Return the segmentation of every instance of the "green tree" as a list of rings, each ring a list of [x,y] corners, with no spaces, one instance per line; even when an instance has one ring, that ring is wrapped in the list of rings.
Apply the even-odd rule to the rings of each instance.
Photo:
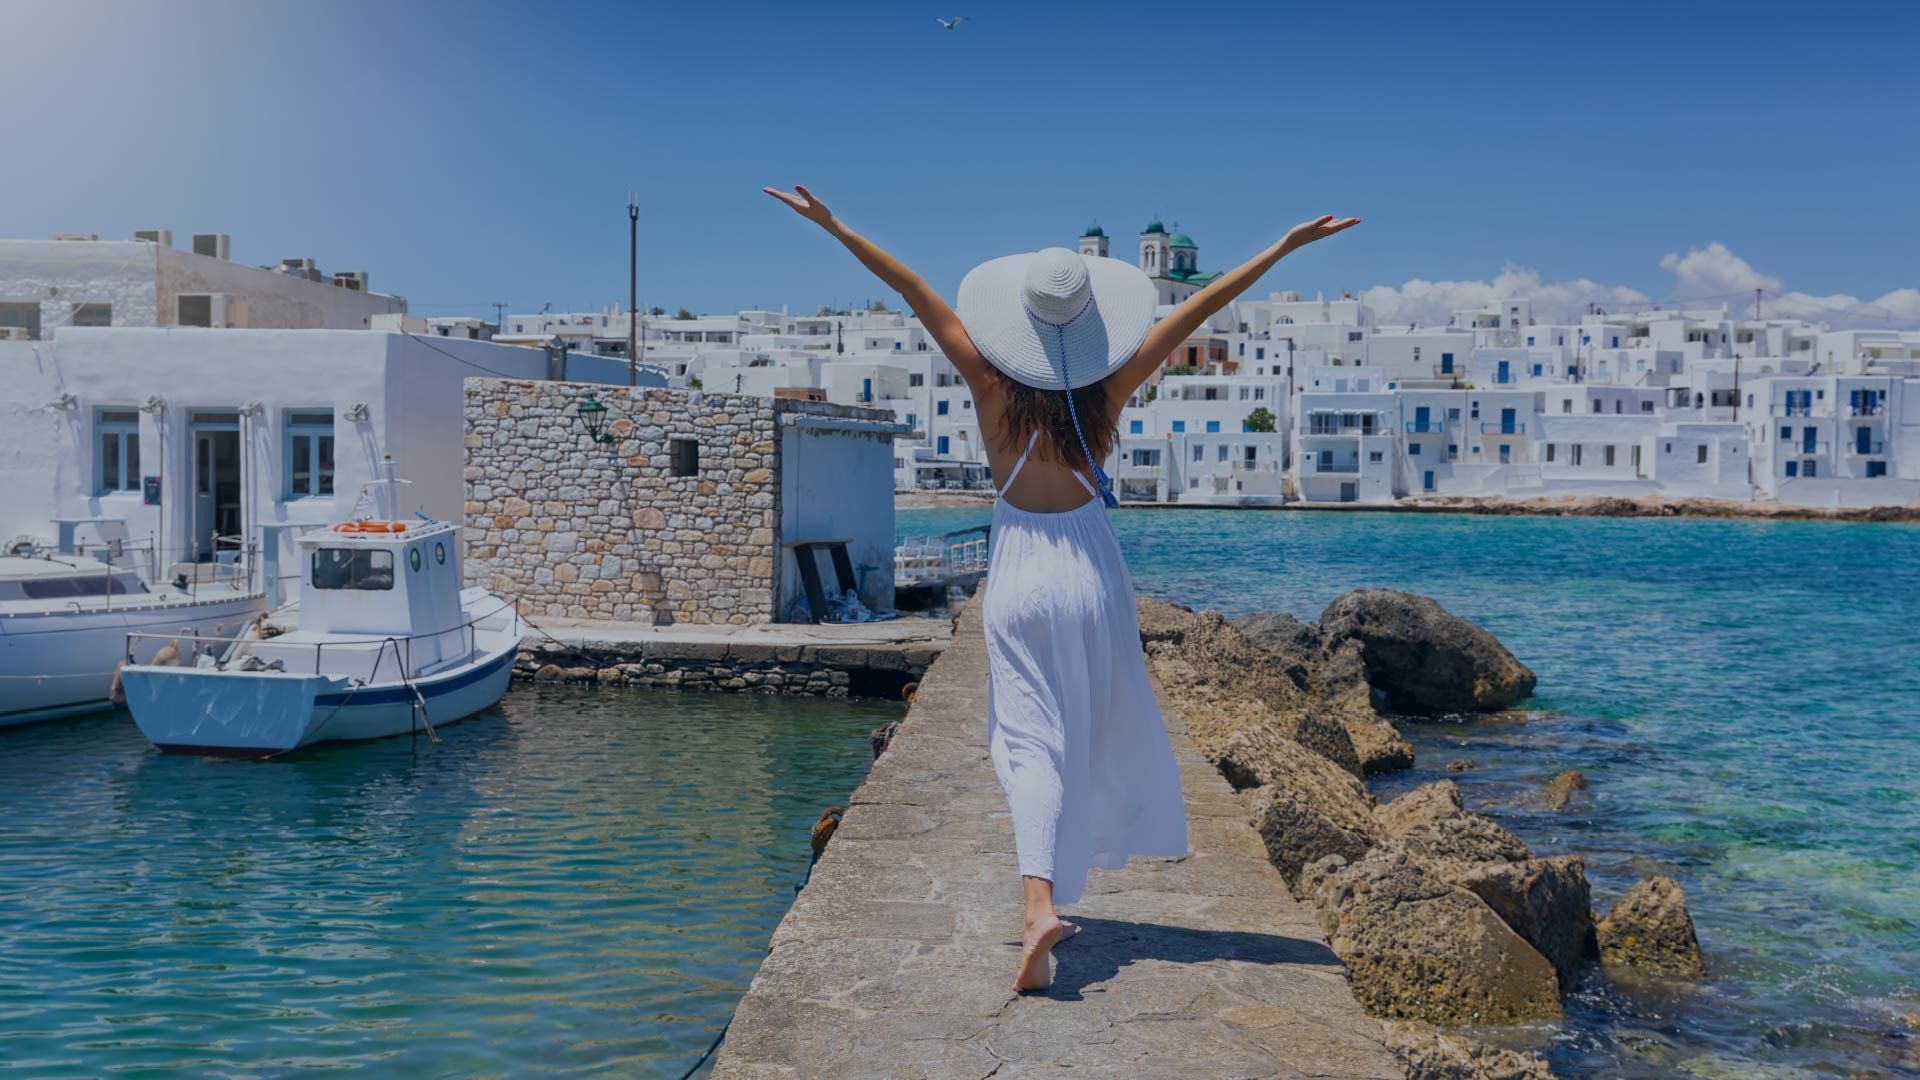
[[[1158,389],[1157,384],[1152,384],[1147,387],[1145,398],[1145,402],[1152,403],[1157,399]]]
[[[1265,433],[1273,433],[1275,429],[1276,417],[1263,406],[1254,409],[1244,420],[1243,429],[1248,432]]]
[[[703,385],[702,381],[698,376],[688,378],[687,383],[688,388],[696,390],[702,389]]]
[[[692,320],[697,317],[690,311],[683,307],[677,311],[674,317],[677,320]]]

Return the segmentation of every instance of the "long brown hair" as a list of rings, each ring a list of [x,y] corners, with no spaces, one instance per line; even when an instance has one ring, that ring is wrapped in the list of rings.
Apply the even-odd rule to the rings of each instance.
[[[996,368],[991,369],[1005,407],[1001,435],[1002,445],[1016,454],[1024,449],[1032,432],[1043,433],[1034,450],[1035,456],[1061,462],[1071,469],[1086,470],[1091,463],[1086,461],[1069,410],[1065,391],[1036,388],[1016,381]],[[1117,433],[1118,419],[1112,410],[1105,379],[1071,391],[1087,447],[1098,463],[1105,460]]]

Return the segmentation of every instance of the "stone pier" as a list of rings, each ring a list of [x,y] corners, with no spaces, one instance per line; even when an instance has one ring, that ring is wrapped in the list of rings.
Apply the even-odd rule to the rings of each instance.
[[[713,1072],[716,1080],[926,1080],[1072,1076],[1180,1080],[1244,1077],[1402,1078],[1377,1022],[1363,1014],[1312,916],[1291,898],[1233,791],[1185,737],[1182,721],[1163,706],[1181,769],[1193,852],[1181,859],[1136,859],[1121,872],[1095,871],[1082,902],[1066,910],[1084,932],[1058,949],[1054,986],[1045,995],[1019,996],[1009,990],[1021,936],[1021,902],[1010,819],[984,746],[987,662],[977,616],[971,608],[962,615],[954,641],[926,674],[907,721],[859,790],[812,878],[772,937],[769,954],[740,1006]]]

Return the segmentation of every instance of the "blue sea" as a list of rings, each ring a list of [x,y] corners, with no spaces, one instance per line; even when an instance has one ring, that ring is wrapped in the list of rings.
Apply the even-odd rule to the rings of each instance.
[[[885,703],[516,685],[498,708],[441,731],[443,743],[404,738],[316,749],[265,764],[155,754],[123,712],[0,731],[0,1074],[38,1077],[101,1076],[681,1076],[723,1030],[809,864],[809,828],[825,805],[844,802],[872,762],[866,733],[902,711]]]
[[[1626,984],[1591,972],[1563,1023],[1516,1034],[1547,1052],[1561,1076],[1844,1077],[1920,1074],[1920,590],[1920,525],[1894,524],[1135,509],[1112,517],[1140,593],[1235,615],[1274,609],[1312,620],[1341,592],[1369,585],[1421,592],[1495,632],[1540,678],[1529,715],[1409,726],[1419,767],[1374,785],[1381,798],[1441,776],[1459,781],[1469,806],[1500,818],[1543,854],[1582,853],[1601,911],[1646,873],[1669,873],[1685,887],[1711,974],[1701,985]],[[901,511],[902,535],[931,534],[987,521],[986,508]],[[1584,771],[1593,786],[1564,813],[1547,811],[1539,794],[1548,777],[1567,767]],[[1472,761],[1470,771],[1447,772],[1451,760]]]

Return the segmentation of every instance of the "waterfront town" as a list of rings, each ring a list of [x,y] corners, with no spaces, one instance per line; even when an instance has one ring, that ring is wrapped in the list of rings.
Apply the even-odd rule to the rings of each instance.
[[[1103,938],[1059,959],[1065,994],[1019,999],[1000,984],[1010,908],[978,882],[1008,874],[998,784],[975,745],[987,665],[977,608],[963,598],[986,570],[987,529],[900,541],[895,505],[913,500],[983,505],[995,485],[967,386],[913,315],[899,310],[554,312],[422,318],[360,271],[324,273],[307,257],[244,265],[226,235],[0,240],[0,617],[0,727],[97,714],[124,701],[145,741],[176,754],[272,758],[321,743],[422,735],[501,706],[511,683],[708,691],[915,703],[872,732],[873,773],[814,825],[817,865],[695,1066],[722,1077],[989,1074],[1011,1060],[1042,1067],[1158,1062],[1191,1076],[1550,1077],[1524,1025],[1561,1022],[1594,978],[1700,980],[1708,971],[1681,885],[1669,875],[1611,868],[1612,910],[1595,905],[1581,854],[1542,851],[1466,805],[1453,778],[1372,793],[1414,767],[1418,716],[1521,713],[1536,678],[1497,639],[1423,596],[1369,588],[1346,593],[1312,625],[1268,611],[1237,620],[1143,599],[1142,642],[1173,738],[1194,837],[1189,855],[1114,871],[1073,914]],[[1126,405],[1107,469],[1122,507],[1393,508],[1588,497],[1669,500],[1847,515],[1920,503],[1920,331],[1842,329],[1722,307],[1591,312],[1574,323],[1537,319],[1526,296],[1454,313],[1445,325],[1384,325],[1361,298],[1283,291],[1234,303],[1181,344]],[[1139,233],[1138,263],[1165,314],[1212,279],[1192,238],[1153,220]],[[1587,804],[1585,775],[1561,769],[1540,798],[1555,812]],[[1124,1016],[1060,1007],[1082,986],[1130,1003]],[[1152,1005],[1206,995],[1232,1020]],[[909,593],[926,595],[947,619],[901,617]],[[1081,256],[1112,257],[1097,225],[1076,239]]]

